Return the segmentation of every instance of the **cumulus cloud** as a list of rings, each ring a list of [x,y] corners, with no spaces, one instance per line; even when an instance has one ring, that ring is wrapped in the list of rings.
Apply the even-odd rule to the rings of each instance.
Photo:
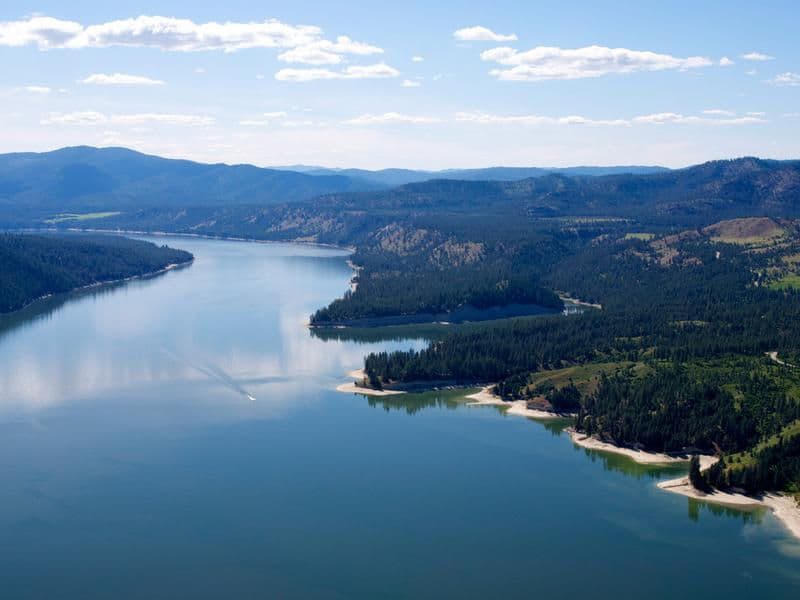
[[[402,87],[407,88],[413,88],[420,87],[421,83],[418,81],[406,79],[401,83]]]
[[[706,115],[723,116],[734,116],[735,112],[729,110],[721,109],[708,109],[701,112]]]
[[[698,116],[687,116],[677,113],[669,112],[638,116],[631,119],[595,119],[577,115],[557,117],[538,115],[498,115],[482,112],[459,112],[455,114],[455,121],[487,125],[509,125],[542,126],[578,125],[606,127],[629,127],[635,125],[649,124],[660,125],[671,123],[680,124],[736,125],[740,124],[763,123],[764,119],[754,116],[722,119]],[[712,113],[718,117],[720,113]]]
[[[731,66],[735,64],[735,62],[726,56],[720,59],[719,64],[720,66],[724,67]]]
[[[0,46],[18,46],[35,45],[43,50],[60,48],[64,49],[101,48],[116,46],[155,48],[165,51],[191,52],[220,50],[226,52],[257,48],[272,48],[282,50],[278,57],[283,62],[313,65],[336,65],[345,62],[345,56],[367,56],[384,53],[382,48],[343,36],[331,40],[324,38],[322,30],[316,26],[287,24],[275,19],[249,22],[215,22],[197,23],[189,19],[144,15],[136,17],[90,25],[44,16],[36,16],[21,20],[0,22]],[[316,79],[352,79],[393,76],[387,69],[376,69],[377,65],[362,67],[351,67],[341,72],[322,70],[301,72],[285,69],[278,79],[301,81]],[[100,79],[86,83],[148,85],[143,81],[115,81]]]
[[[433,117],[411,115],[395,112],[388,112],[381,114],[366,114],[344,121],[345,124],[352,125],[370,125],[393,124],[423,124],[438,123],[440,119]]]
[[[142,76],[133,75],[118,73],[112,74],[94,74],[90,75],[81,81],[81,83],[99,85],[121,85],[128,86],[132,85],[153,86],[164,85],[164,81]]]
[[[425,58],[419,55],[414,55],[411,60],[416,63],[423,62]]]
[[[191,51],[214,50],[234,51],[249,48],[290,48],[309,44],[318,40],[321,35],[321,29],[314,26],[286,24],[274,19],[260,22],[219,22],[196,23],[191,20],[168,17],[143,15],[138,17],[112,21],[94,25],[85,26],[79,23],[45,16],[35,16],[25,20],[0,22],[0,45],[9,46],[36,45],[43,49],[123,46],[138,47],[149,47],[172,51]]]
[[[291,82],[306,82],[318,80],[337,80],[360,79],[391,78],[399,76],[399,71],[384,63],[378,63],[373,65],[361,66],[349,66],[341,71],[335,71],[328,69],[317,68],[313,69],[297,69],[289,68],[279,70],[275,75],[275,80]]]
[[[453,34],[454,38],[460,41],[479,41],[498,42],[515,41],[519,38],[514,34],[499,34],[486,27],[480,26],[474,26],[456,30]]]
[[[712,60],[698,56],[683,58],[647,51],[630,50],[625,48],[611,48],[600,46],[589,46],[575,49],[565,49],[557,47],[537,47],[530,50],[521,52],[509,47],[497,47],[481,53],[481,60],[495,62],[508,68],[494,69],[489,73],[501,80],[512,81],[537,81],[557,79],[566,80],[599,77],[608,74],[624,74],[645,71],[682,70],[711,66]]]
[[[800,74],[792,72],[786,72],[778,75],[768,82],[777,86],[782,86],[795,87],[800,86]]]
[[[69,113],[51,113],[41,120],[41,125],[139,125],[153,123],[172,125],[197,126],[211,125],[216,121],[211,117],[199,115],[181,114],[159,113],[107,114],[94,111],[78,111]]]
[[[372,45],[352,40],[346,36],[339,36],[335,42],[328,40],[320,40],[293,48],[278,55],[279,60],[291,63],[301,63],[315,65],[337,64],[341,63],[343,59],[342,55],[348,54],[364,56],[383,53],[383,49]]]
[[[745,60],[759,62],[772,60],[775,58],[769,55],[757,52],[751,52],[749,53],[743,54],[739,57]]]

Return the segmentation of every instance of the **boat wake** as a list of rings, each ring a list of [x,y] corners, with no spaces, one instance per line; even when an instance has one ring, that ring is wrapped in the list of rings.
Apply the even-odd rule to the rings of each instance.
[[[192,361],[184,355],[179,354],[178,352],[162,346],[161,350],[173,359],[186,365],[202,373],[211,379],[223,384],[226,387],[251,401],[256,401],[256,397],[249,392],[229,374],[219,366],[209,362],[206,362],[202,364]]]

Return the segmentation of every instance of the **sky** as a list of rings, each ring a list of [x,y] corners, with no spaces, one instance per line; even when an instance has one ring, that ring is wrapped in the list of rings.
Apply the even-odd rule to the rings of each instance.
[[[384,2],[330,1],[277,2],[71,1],[20,2],[7,0],[0,7],[0,152],[44,151],[72,145],[122,146],[157,155],[208,162],[249,163],[261,166],[316,165],[331,167],[444,169],[495,166],[558,166],[641,164],[679,167],[715,159],[752,155],[777,159],[800,158],[800,5],[795,1],[736,2],[724,1],[601,1]]]

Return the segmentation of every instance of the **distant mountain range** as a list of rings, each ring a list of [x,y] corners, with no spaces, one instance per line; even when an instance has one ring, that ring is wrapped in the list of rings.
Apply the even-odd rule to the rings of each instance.
[[[0,155],[0,211],[16,210],[41,213],[70,211],[117,210],[125,211],[149,207],[214,206],[229,204],[247,204],[262,205],[298,201],[329,193],[380,189],[384,186],[345,175],[309,175],[297,172],[260,168],[248,165],[204,164],[185,160],[176,160],[147,155],[123,148],[72,147],[44,153],[19,153]]]
[[[224,213],[249,218],[274,205],[297,205],[308,211],[399,210],[468,212],[480,208],[504,209],[511,206],[534,217],[581,215],[660,218],[699,222],[744,215],[796,216],[800,213],[800,161],[780,161],[749,158],[710,162],[674,171],[656,167],[579,167],[560,169],[494,167],[485,169],[439,171],[334,169],[295,166],[290,170],[261,168],[249,165],[206,164],[151,156],[121,148],[72,147],[45,153],[21,153],[0,155],[0,226],[9,227],[56,221],[64,215],[67,221],[101,218],[105,224],[128,222],[143,211],[170,219],[162,225],[204,217],[197,225],[210,226]]]
[[[435,171],[400,169],[365,170],[361,169],[333,169],[313,166],[295,165],[277,168],[318,176],[343,175],[364,181],[387,186],[395,186],[431,180],[500,181],[515,181],[555,174],[567,176],[600,176],[618,174],[645,174],[665,172],[670,170],[659,166],[613,166],[609,167],[583,166],[560,168],[516,167],[494,167],[471,169],[452,169]]]
[[[690,221],[711,222],[733,216],[765,215],[774,216],[800,216],[800,161],[779,161],[746,157],[740,159],[713,161],[682,169],[642,174],[623,173],[600,176],[567,176],[563,174],[551,174],[515,181],[478,181],[430,180],[366,194],[338,194],[333,197],[336,204],[354,209],[379,210],[403,208],[418,211],[450,211],[467,212],[491,206],[493,211],[512,206],[524,207],[528,215],[535,217],[581,216],[607,216]]]
[[[596,175],[618,172],[638,172],[664,169],[647,167],[577,167],[573,169],[497,168],[432,172],[397,169],[374,171],[355,169],[338,170],[299,166],[285,169],[261,168],[249,165],[208,164],[150,156],[124,148],[99,148],[80,146],[42,153],[17,153],[0,155],[0,218],[26,215],[41,217],[65,212],[82,213],[97,211],[129,211],[148,208],[203,207],[246,204],[257,206],[296,202],[331,193],[376,191],[412,182],[419,182],[434,178],[479,180],[492,179],[509,181],[542,176],[550,173]]]
[[[473,228],[495,230],[500,237],[504,228],[527,228],[534,220],[553,220],[553,226],[563,227],[555,221],[563,219],[577,228],[583,223],[613,222],[622,219],[657,228],[703,227],[721,220],[747,216],[800,217],[800,161],[780,161],[746,158],[715,161],[679,170],[640,175],[633,174],[569,177],[557,174],[517,181],[464,181],[439,179],[371,191],[330,193],[299,202],[261,206],[231,203],[215,206],[163,206],[89,216],[79,222],[66,216],[57,226],[179,232],[263,239],[298,239],[355,246],[384,227],[399,223],[421,228],[431,226],[444,230],[462,227],[468,220]],[[43,221],[29,218],[23,225],[41,225]],[[6,220],[0,215],[0,226],[15,226]]]

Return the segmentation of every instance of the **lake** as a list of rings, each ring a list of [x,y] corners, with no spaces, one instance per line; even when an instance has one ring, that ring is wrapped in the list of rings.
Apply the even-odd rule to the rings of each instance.
[[[468,407],[458,391],[375,399],[334,391],[369,350],[422,347],[422,339],[358,342],[312,335],[305,324],[310,313],[346,291],[352,274],[343,252],[305,246],[159,237],[154,240],[194,252],[195,264],[157,277],[47,300],[0,320],[0,595],[4,598],[422,598],[637,597],[797,598],[800,591],[800,547],[769,513],[743,513],[711,507],[656,489],[658,479],[676,476],[676,470],[646,467],[574,447],[560,427],[504,415],[493,407]]]

